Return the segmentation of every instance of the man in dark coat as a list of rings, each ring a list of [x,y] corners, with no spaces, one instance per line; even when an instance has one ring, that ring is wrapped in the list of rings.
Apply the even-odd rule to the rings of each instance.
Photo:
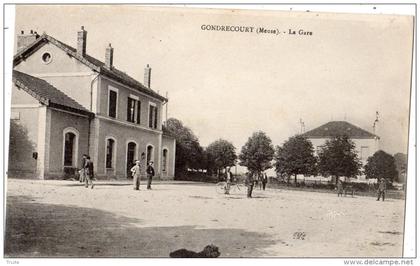
[[[155,173],[153,166],[153,162],[151,160],[148,165],[146,170],[148,181],[147,185],[147,189],[150,190],[151,188],[152,178],[154,177]]]
[[[268,182],[268,178],[266,173],[263,173],[262,176],[262,186],[263,190],[265,190],[267,182]]]
[[[84,168],[85,172],[85,188],[88,188],[89,185],[91,185],[91,189],[93,189],[94,186],[92,180],[94,176],[94,168],[93,163],[90,159],[90,156],[87,156],[86,159]]]
[[[382,201],[384,201],[385,197],[386,186],[386,182],[385,178],[381,178],[379,182],[378,190],[378,194],[377,201],[379,201],[382,195]]]
[[[255,182],[253,173],[252,172],[248,172],[246,175],[245,183],[247,187],[247,198],[252,198],[252,193],[254,185]]]

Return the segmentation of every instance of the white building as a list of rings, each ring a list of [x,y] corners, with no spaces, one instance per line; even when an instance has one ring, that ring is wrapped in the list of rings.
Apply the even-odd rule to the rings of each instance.
[[[307,139],[311,141],[315,150],[316,155],[317,154],[326,141],[336,136],[345,135],[347,136],[354,142],[356,151],[360,160],[364,166],[367,162],[367,158],[373,155],[377,151],[379,150],[379,136],[345,121],[331,121],[321,126],[311,130],[303,134]],[[361,176],[362,180],[365,176]]]

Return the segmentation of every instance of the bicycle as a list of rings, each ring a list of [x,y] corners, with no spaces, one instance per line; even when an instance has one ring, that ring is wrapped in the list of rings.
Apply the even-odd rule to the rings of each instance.
[[[239,183],[233,182],[230,183],[230,188],[229,192],[232,193],[243,191],[245,191],[245,189],[244,185]],[[226,191],[227,182],[225,181],[221,182],[218,182],[216,185],[216,192],[220,194],[224,194]]]

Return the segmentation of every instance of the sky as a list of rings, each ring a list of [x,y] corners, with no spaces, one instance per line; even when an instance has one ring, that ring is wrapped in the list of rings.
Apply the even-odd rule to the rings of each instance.
[[[375,133],[381,137],[381,148],[389,153],[406,152],[407,148],[412,47],[412,18],[408,16],[361,15],[303,12],[191,9],[127,6],[16,6],[16,30],[44,32],[76,48],[77,32],[82,24],[88,32],[87,41],[87,53],[103,61],[108,42],[114,47],[114,66],[142,82],[144,68],[148,63],[152,68],[151,88],[163,94],[168,93],[168,116],[178,118],[195,133],[204,147],[220,138],[231,141],[239,151],[254,131],[265,131],[275,145],[281,145],[290,137],[301,132],[299,120],[303,120],[307,131],[333,120],[344,120],[371,132],[377,110],[379,114],[379,123]],[[201,30],[201,25],[231,25],[280,30],[280,35]],[[288,35],[289,30],[312,32],[312,35]]]

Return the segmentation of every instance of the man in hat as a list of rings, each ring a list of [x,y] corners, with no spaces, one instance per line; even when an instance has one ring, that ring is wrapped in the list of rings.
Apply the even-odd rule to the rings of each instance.
[[[153,178],[155,174],[155,172],[153,166],[153,161],[150,161],[148,164],[146,171],[148,180],[147,187],[148,190],[151,190],[152,177]]]
[[[337,193],[338,197],[343,196],[344,189],[342,180],[339,178],[338,177],[337,184]]]
[[[248,172],[246,175],[245,184],[247,187],[247,198],[252,198],[252,193],[255,181],[254,174],[252,172]]]
[[[230,194],[230,190],[232,179],[232,174],[230,170],[230,167],[227,167],[226,170],[226,179],[225,194],[229,195]]]
[[[81,165],[81,169],[79,171],[79,181],[80,183],[84,183],[85,181],[85,167],[87,155],[85,154],[82,155]]]
[[[94,176],[94,168],[93,163],[89,155],[88,156],[87,154],[84,168],[85,172],[85,186],[87,189],[89,185],[91,185],[91,189],[93,189],[94,185],[92,181],[92,180]]]
[[[133,189],[135,190],[139,190],[140,182],[141,172],[141,168],[140,161],[138,160],[136,160],[135,165],[131,168],[131,172],[133,177]]]
[[[385,178],[381,178],[379,182],[378,190],[378,194],[377,201],[379,201],[381,196],[382,196],[382,201],[384,201],[385,197],[386,186],[386,182]]]

